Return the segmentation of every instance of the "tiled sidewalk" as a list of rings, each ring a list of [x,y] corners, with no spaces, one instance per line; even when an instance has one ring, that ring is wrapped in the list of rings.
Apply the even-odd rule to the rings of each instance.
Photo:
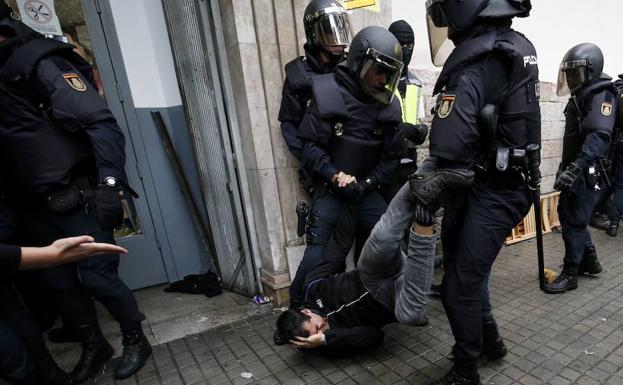
[[[533,241],[523,242],[503,249],[495,265],[491,281],[495,314],[510,352],[506,357],[498,362],[483,362],[480,370],[483,384],[623,384],[623,298],[621,294],[623,287],[623,238],[608,238],[603,232],[593,231],[594,240],[606,271],[598,278],[580,278],[580,289],[561,295],[548,295],[539,291],[536,275],[536,248]],[[385,328],[386,336],[383,346],[371,354],[364,354],[349,359],[329,360],[314,355],[299,353],[287,346],[273,346],[272,336],[278,311],[273,311],[155,347],[153,358],[135,378],[114,382],[107,372],[93,382],[99,384],[140,384],[145,385],[204,384],[425,384],[443,374],[452,365],[447,358],[453,341],[447,320],[439,300],[431,299],[429,317],[431,326],[420,328],[392,325]],[[545,236],[546,266],[558,269],[564,250],[560,233]]]

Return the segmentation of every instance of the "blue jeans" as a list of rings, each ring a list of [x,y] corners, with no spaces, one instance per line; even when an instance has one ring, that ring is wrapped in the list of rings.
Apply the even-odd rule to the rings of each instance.
[[[415,207],[410,198],[410,189],[408,184],[404,184],[392,200],[386,212],[376,224],[364,246],[357,266],[360,278],[363,284],[374,299],[393,311],[398,322],[413,325],[422,324],[426,319],[426,305],[428,301],[428,295],[432,281],[437,234],[426,236],[417,234],[409,229],[414,220]],[[406,232],[410,233],[406,255],[401,248],[402,241]]]
[[[313,199],[308,218],[307,241],[307,247],[290,288],[290,307],[296,308],[302,305],[304,290],[304,285],[306,277],[313,267],[322,259],[326,245],[334,229],[344,203],[339,197],[328,193],[321,193]],[[374,226],[385,211],[387,206],[379,193],[375,189],[365,194],[357,206],[357,214],[358,234],[355,249],[355,259],[358,260],[358,253]]]

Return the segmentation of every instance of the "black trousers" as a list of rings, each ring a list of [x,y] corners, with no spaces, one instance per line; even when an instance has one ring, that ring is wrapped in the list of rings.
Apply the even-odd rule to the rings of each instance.
[[[8,382],[23,380],[30,376],[34,370],[33,358],[45,354],[46,348],[38,325],[25,311],[11,288],[7,284],[0,288],[0,378]]]
[[[599,199],[602,194],[602,190],[597,190],[592,186],[587,185],[584,176],[580,175],[569,190],[561,193],[558,209],[559,216],[562,227],[562,236],[565,246],[565,262],[579,265],[582,261],[586,249],[594,249],[590,233],[587,227],[591,215]]]
[[[122,329],[144,320],[144,316],[139,310],[134,295],[118,276],[119,254],[103,254],[82,261],[52,268],[36,270],[25,273],[20,277],[21,285],[28,285],[32,292],[38,293],[39,297],[47,297],[56,308],[64,321],[71,327],[97,322],[97,318],[91,297],[100,301],[120,325]],[[115,243],[112,232],[102,231],[97,224],[95,212],[80,207],[65,213],[54,213],[41,203],[29,205],[19,205],[16,210],[18,220],[17,233],[22,245],[33,246],[44,246],[59,238],[75,236],[87,234],[93,236],[97,242]]]
[[[456,197],[449,203],[444,205],[444,215],[442,224],[441,237],[444,253],[444,275],[442,283],[442,300],[456,341],[454,352],[458,364],[474,364],[482,352],[483,337],[482,324],[483,320],[482,303],[482,294],[483,284],[490,274],[491,267],[509,233],[528,212],[531,202],[530,195],[527,189],[513,190],[493,189],[477,182],[468,191]]]

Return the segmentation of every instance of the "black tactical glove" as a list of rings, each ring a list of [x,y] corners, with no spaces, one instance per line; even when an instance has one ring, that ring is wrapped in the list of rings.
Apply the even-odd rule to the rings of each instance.
[[[434,213],[441,205],[441,199],[444,192],[451,191],[471,185],[474,179],[474,171],[466,169],[437,169],[437,162],[435,157],[427,157],[418,168],[416,172],[409,177],[409,183],[413,200],[416,204],[416,223],[424,225],[431,225],[432,223],[428,217],[428,213]]]
[[[555,181],[554,185],[554,189],[564,192],[571,188],[582,171],[582,168],[577,165],[577,163],[573,162],[568,165],[566,169],[558,174]]]
[[[417,145],[424,143],[428,134],[428,126],[421,124],[416,125],[404,122],[400,124],[399,129],[407,139]]]
[[[363,187],[357,182],[352,182],[342,188],[336,187],[339,193],[346,201],[351,202],[355,202],[359,201],[362,197],[364,193]]]
[[[120,197],[118,188],[105,185],[102,184],[98,186],[95,192],[95,197],[96,203],[95,205],[97,222],[101,229],[105,231],[111,231],[120,226],[123,222],[124,216],[124,212]]]
[[[355,202],[359,200],[369,191],[377,187],[378,183],[377,183],[375,178],[369,177],[359,182],[352,182],[346,186],[342,188],[338,188],[342,196],[347,200],[351,202]]]

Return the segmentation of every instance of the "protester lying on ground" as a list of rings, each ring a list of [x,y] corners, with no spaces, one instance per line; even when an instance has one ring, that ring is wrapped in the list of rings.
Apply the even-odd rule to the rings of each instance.
[[[304,306],[297,310],[288,310],[278,317],[274,340],[277,345],[289,343],[296,348],[319,351],[332,356],[346,356],[377,348],[384,341],[382,327],[393,322],[419,326],[427,325],[426,308],[428,293],[431,284],[437,236],[431,227],[414,224],[415,207],[411,201],[409,186],[405,184],[391,202],[386,213],[381,217],[364,246],[356,270],[335,275],[344,269],[345,259],[352,245],[356,230],[356,214],[352,207],[344,205],[334,233],[329,242],[322,261],[318,263],[306,277]],[[401,248],[401,241],[408,230],[410,235],[406,253]]]

